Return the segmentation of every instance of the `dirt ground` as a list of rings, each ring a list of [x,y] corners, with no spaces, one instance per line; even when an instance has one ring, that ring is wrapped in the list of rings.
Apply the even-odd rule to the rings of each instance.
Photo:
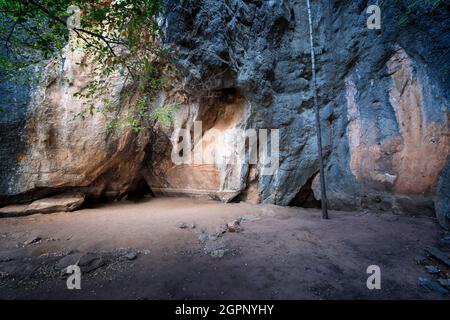
[[[331,220],[323,221],[319,210],[280,207],[268,205],[226,204],[210,201],[176,198],[159,198],[136,202],[125,201],[81,210],[76,212],[0,219],[0,299],[328,299],[441,299],[445,297],[435,292],[426,290],[418,285],[418,277],[430,277],[423,265],[437,262],[428,260],[424,248],[428,245],[436,245],[445,235],[433,219],[398,216],[386,213],[368,212],[330,212]],[[80,290],[67,290],[65,267],[85,259]],[[371,265],[378,265],[381,269],[381,290],[368,290],[366,268]],[[241,232],[228,232],[223,225],[236,219],[240,220]]]

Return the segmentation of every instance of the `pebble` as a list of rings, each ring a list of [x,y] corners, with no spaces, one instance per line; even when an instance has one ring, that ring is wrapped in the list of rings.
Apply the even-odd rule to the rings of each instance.
[[[211,252],[210,253],[211,257],[216,258],[223,258],[225,254],[225,250],[223,249],[218,249],[220,250],[215,250]]]
[[[426,265],[425,267],[428,273],[433,274],[438,274],[440,271],[440,269],[434,266],[430,265]]]
[[[232,233],[237,233],[241,231],[240,220],[236,220],[238,219],[232,221],[227,224],[227,230]]]
[[[216,235],[219,236],[227,232],[228,229],[228,225],[227,224],[223,224],[216,228]]]
[[[178,228],[183,229],[187,229],[188,227],[189,226],[185,223],[183,222],[179,224],[178,223]]]
[[[439,284],[445,287],[450,288],[450,279],[446,279],[440,278],[438,280]]]
[[[138,257],[138,253],[136,251],[132,250],[128,252],[127,252],[125,256],[128,260],[134,260]]]
[[[178,224],[178,228],[183,229],[195,229],[196,227],[196,225],[194,223],[188,224],[184,222]]]
[[[37,243],[41,241],[42,239],[42,238],[38,236],[34,236],[30,238],[24,242],[24,245],[29,245]]]

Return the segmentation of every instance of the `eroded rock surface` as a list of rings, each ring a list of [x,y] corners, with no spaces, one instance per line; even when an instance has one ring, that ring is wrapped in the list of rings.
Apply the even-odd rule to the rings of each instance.
[[[84,203],[85,199],[85,195],[80,193],[72,193],[70,194],[62,194],[55,196],[34,201],[29,204],[21,204],[6,206],[0,209],[0,217],[7,217],[22,216],[39,213],[44,214],[59,212],[69,212],[73,211],[77,209]]]
[[[90,60],[82,50],[68,44],[61,59],[49,61],[38,69],[41,74],[40,83],[30,88],[21,88],[26,91],[20,94],[14,90],[4,92],[7,96],[12,95],[11,100],[2,101],[5,111],[1,115],[2,130],[4,125],[12,131],[7,136],[2,135],[1,146],[4,151],[1,156],[6,162],[0,173],[2,184],[0,191],[0,202],[31,200],[66,190],[72,190],[82,192],[90,196],[114,198],[126,193],[135,181],[145,154],[145,149],[149,141],[147,132],[136,134],[129,131],[118,133],[107,131],[108,122],[100,111],[89,116],[87,102],[76,95],[89,83],[91,68],[95,68],[95,63]],[[112,100],[119,97],[124,86],[123,79],[112,79],[109,94]],[[95,107],[102,107],[99,100]],[[14,86],[6,83],[1,86]]]
[[[297,206],[314,204],[318,197],[318,165],[312,94],[308,23],[305,1],[168,0],[165,26],[167,43],[180,47],[180,68],[186,72],[185,92],[172,129],[159,135],[153,142],[146,133],[109,136],[100,114],[83,120],[73,117],[82,107],[82,103],[73,100],[72,93],[82,87],[84,70],[75,64],[83,56],[70,53],[47,72],[40,87],[22,89],[3,83],[0,88],[6,97],[1,103],[13,112],[0,113],[2,138],[0,148],[9,152],[2,154],[0,195],[10,197],[49,189],[74,188],[96,196],[119,197],[127,193],[134,182],[143,180],[157,193],[202,196],[228,201],[235,200]],[[450,39],[447,32],[450,14],[449,3],[442,2],[435,6],[423,1],[415,5],[415,15],[408,14],[409,1],[382,2],[382,30],[368,30],[367,25],[367,1],[321,1],[314,1],[313,9],[318,81],[329,201],[332,208],[344,210],[370,208],[415,214],[433,214],[438,178],[448,160],[450,151],[449,90]],[[227,150],[228,129],[279,129],[280,147],[279,168],[271,175],[263,175],[261,158],[255,165],[236,154],[218,154],[218,150]],[[225,160],[221,165],[206,163],[176,164],[172,160],[172,144],[179,142],[181,129],[193,132],[196,121],[202,121],[201,135],[186,152],[190,153],[201,144],[207,157],[223,156]],[[172,93],[163,93],[162,103],[171,102]]]
[[[405,16],[407,1],[382,4],[383,24],[381,31],[367,29],[366,1],[316,1],[313,7],[319,90],[327,170],[329,201],[333,208],[346,210],[367,207],[413,214],[433,214],[433,203],[439,173],[447,161],[450,149],[449,126],[449,77],[445,67],[450,60],[448,46],[449,38],[444,36],[449,14],[447,3],[435,8],[425,3],[417,5],[418,18]],[[189,72],[195,91],[190,100],[202,102],[202,95],[226,93],[245,98],[247,111],[241,118],[245,129],[280,128],[280,166],[273,176],[261,176],[261,163],[251,165],[245,161],[240,171],[219,169],[229,180],[240,178],[244,184],[234,186],[239,200],[287,205],[305,205],[314,203],[313,195],[319,195],[317,180],[318,165],[312,96],[310,88],[311,75],[308,36],[307,12],[304,1],[270,1],[254,2],[234,0],[230,1],[171,1],[167,24],[169,40],[181,46],[184,59],[180,62]],[[218,100],[210,108],[221,104],[223,99]],[[194,114],[194,119],[203,120]]]

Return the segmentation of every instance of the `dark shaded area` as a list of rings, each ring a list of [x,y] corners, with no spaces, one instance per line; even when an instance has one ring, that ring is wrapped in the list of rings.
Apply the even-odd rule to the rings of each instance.
[[[144,198],[145,195],[150,195],[155,198],[155,195],[145,179],[142,178],[137,181],[130,189],[129,194],[128,192],[127,198],[131,200],[138,200]]]
[[[446,167],[442,172],[439,181],[437,189],[436,210],[438,220],[441,226],[446,229],[450,231],[450,160]]]
[[[315,175],[314,176],[310,178],[300,190],[296,196],[293,198],[289,204],[289,206],[307,208],[321,208],[321,201],[316,199],[315,199],[313,190],[312,189],[312,183],[314,179]]]
[[[0,69],[0,194],[5,195],[15,194],[14,187],[18,179],[20,174],[17,170],[20,159],[26,150],[25,132],[24,131],[27,120],[27,112],[30,96],[30,86],[24,85],[8,80],[4,72]],[[2,200],[0,197],[0,204]]]

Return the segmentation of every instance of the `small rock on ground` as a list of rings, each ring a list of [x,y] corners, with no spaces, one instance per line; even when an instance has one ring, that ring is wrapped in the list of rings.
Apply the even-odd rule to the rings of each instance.
[[[101,267],[105,264],[104,260],[101,257],[94,253],[87,253],[81,257],[78,263],[78,264],[83,272],[90,272],[97,269]]]
[[[431,265],[429,265],[425,266],[425,267],[428,273],[433,274],[438,274],[440,271],[440,269],[436,267]]]
[[[220,250],[215,250],[211,252],[210,251],[210,256],[214,258],[223,258],[225,254],[225,249],[218,249]]]
[[[178,224],[178,228],[183,229],[195,229],[196,227],[197,226],[193,223],[189,224],[184,222]]]
[[[450,279],[446,279],[440,278],[438,280],[439,284],[449,289],[450,289]]]
[[[443,295],[449,294],[450,292],[449,290],[448,290],[437,282],[432,280],[428,278],[419,277],[418,281],[419,285],[426,289],[437,292]]]
[[[444,252],[437,248],[432,246],[429,246],[425,248],[425,251],[435,258],[442,262],[448,266],[450,266],[450,261],[449,254],[445,252]]]
[[[240,223],[240,220],[237,219],[232,221],[227,224],[227,228],[228,232],[235,233],[241,232],[242,230]]]
[[[23,243],[23,244],[27,246],[33,244],[39,243],[42,239],[42,238],[38,236],[34,236],[30,238]]]
[[[133,260],[137,259],[138,255],[137,251],[131,250],[129,251],[125,254],[125,257],[129,260]]]

